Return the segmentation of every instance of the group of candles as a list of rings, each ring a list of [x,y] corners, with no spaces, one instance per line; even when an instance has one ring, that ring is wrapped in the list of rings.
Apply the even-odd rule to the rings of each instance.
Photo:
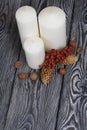
[[[51,49],[60,49],[66,46],[66,16],[64,12],[64,11],[59,8],[54,6],[51,6],[44,8],[39,14],[37,19],[37,14],[34,8],[29,6],[22,6],[24,7],[20,7],[16,12],[16,19],[20,36],[23,49],[24,49],[27,62],[30,67],[34,69],[39,69],[39,65],[40,65],[44,62],[45,56],[45,51],[49,51]]]

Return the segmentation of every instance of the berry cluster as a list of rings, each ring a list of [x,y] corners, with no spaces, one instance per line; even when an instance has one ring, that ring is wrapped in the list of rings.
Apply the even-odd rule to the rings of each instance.
[[[74,49],[73,47],[69,46],[70,47],[66,47],[61,50],[53,49],[52,49],[48,52],[46,53],[45,62],[45,67],[50,68],[56,67],[55,66],[56,64],[61,63],[65,60],[65,58],[73,53]]]

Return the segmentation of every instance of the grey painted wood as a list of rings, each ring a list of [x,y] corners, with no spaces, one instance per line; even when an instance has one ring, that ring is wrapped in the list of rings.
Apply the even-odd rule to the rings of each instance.
[[[84,0],[77,1],[77,0],[75,2],[74,8],[72,25],[71,32],[71,39],[72,39],[76,40],[78,44],[77,43],[77,48],[79,47],[83,47],[84,49],[84,51],[82,55],[79,55],[79,61],[75,64],[71,66],[67,67],[68,73],[64,78],[63,85],[63,87],[61,95],[60,108],[58,113],[57,130],[87,130],[87,2],[86,0],[82,1]]]
[[[87,118],[86,114],[87,104],[87,76],[86,78],[87,72],[87,47],[86,42],[87,44],[87,36],[86,38],[87,31],[87,4],[86,0],[81,0],[79,1],[73,0],[20,0],[0,0],[0,130],[75,130],[87,130]],[[61,8],[66,12],[67,20],[67,42],[70,38],[77,41],[78,43],[77,47],[82,46],[84,47],[84,51],[83,55],[79,56],[79,62],[71,66],[67,67],[68,71],[67,75],[63,77],[57,73],[59,66],[57,66],[53,77],[51,82],[48,86],[44,86],[41,82],[39,77],[38,80],[33,82],[28,78],[25,80],[19,80],[18,75],[21,72],[25,72],[30,73],[34,71],[27,66],[25,57],[24,52],[21,48],[21,45],[14,15],[15,15],[16,9],[23,5],[31,5],[36,9],[37,13],[46,6],[53,5],[57,6]],[[23,68],[19,69],[18,70],[14,68],[14,64],[16,60],[21,60],[24,64]],[[37,70],[39,76],[40,75],[40,71]]]
[[[35,82],[32,82],[29,78],[23,81],[19,80],[18,75],[21,72],[25,72],[29,73],[33,71],[34,71],[27,66],[23,50],[21,50],[20,54],[20,58],[19,58],[24,64],[23,68],[17,70],[14,83],[13,91],[9,108],[7,115],[6,125],[5,126],[5,130],[54,130],[56,125],[57,114],[61,88],[62,83],[62,79],[63,77],[57,73],[58,67],[56,69],[55,73],[51,82],[48,86],[44,86],[39,79]],[[64,6],[64,2],[66,3],[64,0],[63,3],[59,1],[56,2],[61,8],[65,10],[68,16],[67,21],[69,26],[67,27],[70,28],[70,23],[72,15],[73,1],[68,0],[67,3],[69,3],[71,2],[71,6],[69,9],[68,4],[65,4]],[[49,1],[36,1],[36,3],[35,3],[31,1],[31,5],[39,12],[42,8],[46,6],[45,2],[49,5],[50,5],[50,0]],[[68,8],[68,11],[65,9]],[[39,74],[39,71],[38,72]]]
[[[47,1],[49,0],[31,0],[31,6],[32,6],[36,9],[37,13],[38,14],[41,10],[47,6]]]
[[[15,61],[18,59],[20,52],[20,44],[18,44],[19,40],[17,26],[16,26],[14,17],[15,11],[20,5],[20,1],[17,1],[17,5],[14,0],[12,2],[9,0],[2,1],[4,0],[0,0],[0,130],[3,130],[4,127],[6,122],[6,118],[8,110],[8,109],[10,102],[11,92],[12,94],[13,83],[15,78],[16,68],[15,70],[14,65]]]

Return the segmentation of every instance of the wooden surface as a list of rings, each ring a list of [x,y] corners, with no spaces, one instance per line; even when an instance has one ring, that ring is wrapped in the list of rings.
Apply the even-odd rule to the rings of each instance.
[[[0,0],[0,130],[87,130],[87,0]],[[60,66],[56,66],[55,73],[49,85],[45,86],[41,83],[40,78],[36,81],[32,82],[29,78],[23,81],[19,80],[18,75],[21,72],[25,72],[29,73],[34,71],[27,66],[24,53],[22,48],[15,19],[15,13],[18,8],[24,5],[28,5],[33,6],[36,10],[38,14],[44,7],[53,5],[57,6],[61,8],[65,11],[67,19],[67,45],[70,38],[71,39],[76,40],[78,44],[77,43],[76,49],[79,47],[83,47],[84,51],[82,55],[79,55],[79,61],[75,64],[66,67],[68,72],[66,76],[61,76],[57,71]],[[23,68],[17,70],[14,66],[14,64],[17,60],[21,60],[24,64]],[[41,73],[37,69],[38,74]],[[76,50],[75,53],[76,55]]]

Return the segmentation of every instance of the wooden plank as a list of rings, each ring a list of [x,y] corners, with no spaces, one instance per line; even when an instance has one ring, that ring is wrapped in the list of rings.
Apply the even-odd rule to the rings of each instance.
[[[16,5],[14,1],[6,0],[0,0],[0,130],[3,130],[5,125],[6,119],[7,114],[9,106],[11,94],[13,87],[13,82],[15,77],[16,69],[14,68],[14,64],[17,59],[18,59],[20,50],[20,44],[17,43],[19,42],[18,31],[15,22],[14,17],[15,11],[20,5],[20,0],[16,2],[18,3]]]
[[[22,81],[20,79],[19,81],[18,74],[21,72],[25,72],[30,73],[35,70],[33,70],[28,67],[25,60],[25,56],[23,50],[21,50],[20,56],[20,60],[23,61],[24,65],[22,69],[17,70],[16,76],[15,78],[14,87],[11,100],[6,123],[5,130],[23,130],[27,129],[31,130],[53,130],[55,129],[56,119],[58,108],[59,101],[61,88],[62,80],[62,76],[57,73],[58,69],[58,67],[56,67],[56,69],[55,73],[51,82],[48,86],[44,86],[41,82],[39,77],[36,82],[32,82],[28,77],[27,79]],[[67,4],[64,5],[64,1],[66,3],[64,0],[62,4],[61,2],[62,9],[63,7],[68,16],[67,18],[67,22],[71,20],[68,19],[71,19],[72,15],[73,2],[71,0],[71,5],[72,6],[68,7],[68,1],[70,4],[70,0],[67,1]],[[39,3],[39,5],[34,2],[33,5],[37,10],[37,11],[40,10],[40,5],[42,10],[43,6],[43,4],[41,0]],[[69,29],[70,27],[70,21],[69,23]],[[37,71],[39,75],[39,73],[41,72]],[[48,3],[50,4],[50,0],[49,1]],[[58,4],[58,1],[55,3]],[[68,8],[68,11],[65,9]],[[35,6],[37,5],[38,7]],[[44,4],[45,6],[45,3]]]
[[[79,55],[79,61],[76,63],[72,65],[66,67],[68,71],[68,73],[64,78],[63,87],[62,91],[61,96],[60,108],[58,114],[58,118],[56,130],[86,130],[87,128],[87,1],[85,0],[81,0],[79,1],[75,1],[73,16],[72,26],[71,33],[71,39],[76,40],[78,44],[77,45],[76,49],[79,47],[83,47],[84,49],[84,51],[82,55]]]
[[[37,13],[38,14],[41,10],[47,6],[47,1],[45,0],[31,0],[31,5],[36,9]]]
[[[20,55],[21,44],[20,43],[19,36],[15,19],[15,14],[16,10],[20,7],[21,4],[21,0],[16,0],[9,1],[11,0],[0,0],[0,130],[3,130],[5,126],[6,120],[7,115],[9,107],[11,95],[12,95],[14,81],[15,79],[15,75],[17,70],[16,69],[14,66],[15,63],[18,59]]]

